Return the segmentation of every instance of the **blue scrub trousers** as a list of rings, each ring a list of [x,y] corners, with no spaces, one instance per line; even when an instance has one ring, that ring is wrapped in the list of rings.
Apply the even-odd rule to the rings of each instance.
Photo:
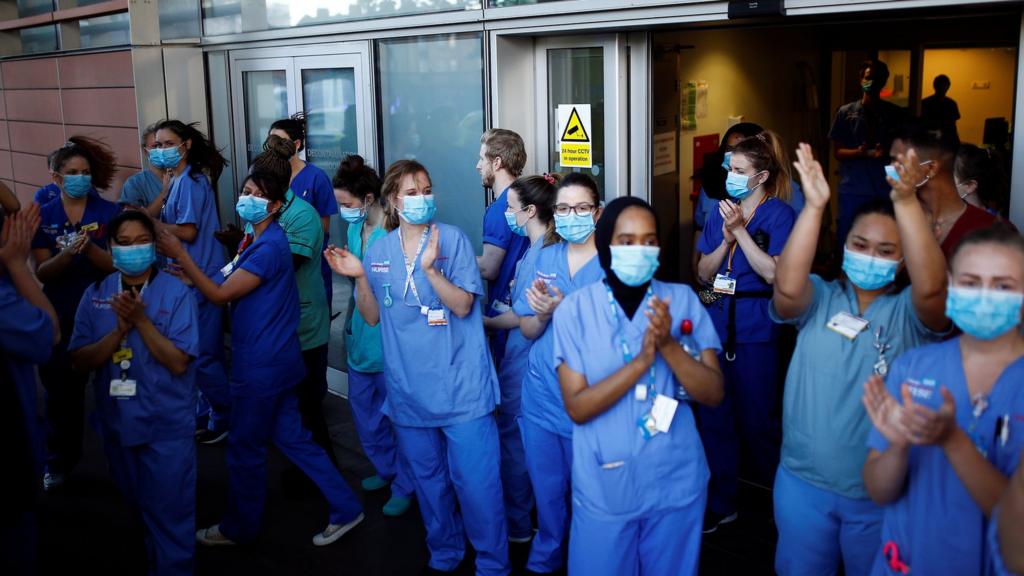
[[[572,452],[572,440],[544,428],[522,416],[519,420],[522,434],[527,466],[537,507],[538,533],[533,540],[526,568],[536,572],[552,572],[560,569],[565,565],[566,551],[566,540],[569,531],[570,519]]]
[[[410,427],[394,425],[400,449],[405,457],[415,482],[417,498],[427,534],[427,545],[430,552],[429,567],[442,571],[453,571],[464,557],[466,536],[476,551],[476,574],[481,575],[505,575],[510,573],[506,524],[498,519],[505,518],[499,468],[499,440],[494,416],[490,414],[467,422],[439,427]]]
[[[147,530],[145,539],[148,562],[148,574],[152,576],[190,576],[194,572],[196,490],[197,468],[195,440],[191,437],[158,441],[138,446],[124,447],[105,433],[104,445],[112,476],[134,512],[140,515]]]
[[[365,453],[382,479],[391,482],[391,496],[411,497],[415,489],[413,480],[410,476],[407,465],[400,457],[395,433],[390,420],[383,412],[382,408],[386,394],[384,372],[368,373],[361,372],[348,367],[349,400],[357,433]]]
[[[289,389],[275,395],[264,397],[234,397],[227,453],[229,484],[228,506],[220,527],[222,534],[236,542],[252,541],[257,535],[260,527],[266,491],[267,444],[272,440],[287,458],[301,469],[318,487],[328,501],[330,524],[345,524],[355,519],[362,511],[361,504],[322,449],[314,443],[310,432],[302,426],[295,389]]]
[[[865,575],[870,573],[875,557],[881,549],[881,527],[884,509],[876,505],[869,499],[848,498],[812,485],[786,470],[784,466],[779,466],[774,489],[774,513],[779,535],[776,553],[775,569],[780,576],[824,576],[838,574],[840,562],[848,575]]]
[[[642,576],[697,575],[699,565],[703,520],[707,492],[702,490],[701,495],[685,507],[656,513],[650,516],[626,521],[611,521],[595,517],[579,506],[573,506],[568,575],[573,576]]]
[[[723,400],[717,407],[698,405],[698,425],[712,476],[709,487],[709,510],[714,514],[729,515],[736,512],[737,481],[742,452],[744,462],[751,465],[751,480],[770,487],[778,464],[781,441],[781,426],[776,409],[778,380],[778,352],[776,343],[757,343],[753,344],[737,344],[735,360],[728,361],[723,352],[718,355],[724,378],[725,392]]]
[[[501,474],[505,508],[508,522],[508,533],[511,538],[527,538],[533,535],[533,527],[530,513],[534,504],[532,488],[526,463],[526,459],[522,436],[517,419],[517,415],[504,410],[505,405],[504,400],[498,411],[497,422],[501,448]]]
[[[196,410],[197,426],[219,432],[228,428],[231,405],[231,398],[227,375],[224,365],[224,352],[223,309],[211,303],[195,290],[198,306],[199,342],[199,355],[196,361],[196,379],[199,390],[199,397]]]
[[[62,326],[62,339],[54,349],[49,362],[38,366],[40,379],[45,390],[46,428],[46,471],[69,475],[81,459],[82,451],[85,405],[85,389],[90,375],[72,370],[70,356],[67,351],[67,345],[72,333],[73,325]]]

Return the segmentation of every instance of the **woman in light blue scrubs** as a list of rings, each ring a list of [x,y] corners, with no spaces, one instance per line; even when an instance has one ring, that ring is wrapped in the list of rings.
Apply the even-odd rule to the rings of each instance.
[[[229,484],[227,509],[221,523],[197,531],[196,540],[207,547],[254,541],[260,530],[266,490],[267,446],[271,441],[318,486],[328,503],[329,525],[312,539],[314,546],[329,545],[360,523],[364,517],[361,505],[323,449],[313,441],[311,433],[303,426],[298,406],[296,387],[305,375],[298,331],[300,312],[298,292],[288,238],[276,219],[285,201],[288,183],[271,172],[254,171],[245,179],[235,210],[244,223],[252,225],[254,239],[235,259],[211,279],[170,231],[162,231],[158,244],[163,253],[179,261],[183,273],[211,303],[221,306],[231,304],[232,333],[231,399],[233,407],[227,453]]]
[[[480,301],[485,293],[472,245],[464,233],[456,227],[433,221],[436,208],[428,170],[414,160],[401,160],[391,165],[385,175],[382,192],[386,205],[385,226],[392,231],[368,248],[362,261],[347,249],[327,250],[332,269],[356,279],[356,305],[369,326],[380,324],[387,395],[382,409],[394,424],[400,451],[408,463],[427,534],[430,569],[453,571],[464,557],[466,536],[475,548],[477,574],[509,574],[507,531],[501,486],[499,441],[494,412],[501,394],[484,334]]]
[[[361,485],[365,491],[379,490],[391,483],[391,497],[382,509],[385,516],[400,516],[408,510],[415,488],[408,472],[408,467],[399,456],[397,443],[391,421],[382,411],[386,395],[383,353],[379,326],[369,326],[352,299],[350,305],[352,312],[345,334],[345,347],[348,365],[348,381],[349,399],[357,432],[366,455],[376,468],[377,474],[362,480]],[[350,155],[342,161],[332,183],[341,218],[348,223],[347,250],[362,260],[370,246],[387,235],[384,225],[384,209],[381,203],[381,181],[375,170],[365,164],[362,156]]]
[[[215,195],[211,183],[217,180],[227,162],[213,144],[191,124],[186,124],[178,120],[166,120],[157,125],[155,147],[149,150],[150,163],[173,173],[170,190],[162,206],[158,203],[151,207],[150,214],[160,219],[168,231],[184,243],[191,258],[207,276],[213,277],[225,264],[224,252],[214,235],[219,228]],[[223,327],[222,308],[210,302],[197,288],[192,291],[197,300],[200,331],[199,355],[196,361],[196,378],[198,389],[196,440],[209,445],[221,441],[227,436],[231,404],[227,373],[224,366]]]
[[[940,339],[950,324],[945,315],[946,288],[945,261],[915,192],[923,171],[913,150],[894,167],[900,180],[890,179],[892,204],[866,204],[854,220],[844,248],[843,279],[828,282],[811,273],[823,217],[827,214],[830,190],[826,179],[808,144],[800,144],[797,164],[807,201],[778,263],[771,313],[773,320],[794,325],[800,330],[784,391],[782,456],[774,487],[774,512],[779,534],[775,569],[781,576],[836,574],[841,562],[847,574],[868,574],[879,547],[882,511],[869,500],[861,477],[870,422],[861,404],[862,384],[870,374],[887,374],[890,362],[909,349]],[[904,289],[895,284],[896,274],[904,265],[913,283]]]
[[[570,518],[569,499],[572,462],[572,424],[565,410],[553,360],[553,333],[549,325],[553,314],[565,296],[603,278],[604,272],[599,263],[593,235],[595,224],[601,214],[600,195],[594,180],[584,173],[570,173],[559,183],[554,206],[555,229],[562,241],[542,249],[530,274],[520,271],[530,284],[512,306],[519,318],[521,334],[533,342],[522,386],[520,423],[527,466],[537,507],[538,532],[532,544],[526,569],[536,572],[553,572],[564,567]]]
[[[192,360],[197,356],[199,340],[196,304],[190,289],[172,275],[156,270],[156,229],[152,220],[141,211],[128,210],[113,218],[109,225],[109,246],[116,272],[89,287],[79,304],[69,348],[76,369],[92,373],[99,427],[112,477],[146,529],[149,575],[190,575],[194,572],[196,484],[196,449],[194,439],[196,390]]]
[[[521,416],[521,402],[522,384],[527,367],[531,342],[525,338],[519,328],[520,319],[514,310],[509,310],[495,317],[484,319],[484,326],[489,330],[509,330],[503,357],[498,369],[498,377],[501,389],[501,401],[498,413],[498,422],[502,453],[501,463],[503,490],[509,529],[509,541],[515,543],[526,543],[533,537],[531,513],[534,504],[531,484],[525,460],[525,453],[518,420]],[[556,190],[557,177],[549,174],[520,177],[508,187],[505,221],[512,234],[528,238],[529,249],[517,263],[514,276],[509,286],[512,302],[519,300],[530,286],[534,277],[536,260],[543,248],[560,241],[553,228],[553,208]]]
[[[567,413],[574,422],[572,472],[573,513],[569,557],[569,575],[697,575],[709,472],[689,401],[714,406],[724,397],[723,377],[718,365],[719,340],[714,325],[700,301],[689,286],[654,281],[660,255],[656,214],[644,200],[628,197],[615,199],[605,209],[595,231],[597,251],[606,277],[567,296],[553,316],[554,356]],[[693,335],[683,348],[683,324]]]
[[[867,442],[870,449],[863,473],[866,489],[874,501],[885,508],[881,540],[876,547],[872,575],[881,576],[912,570],[916,574],[993,574],[994,564],[986,545],[986,520],[1005,491],[1019,462],[1024,442],[1024,335],[1021,330],[1024,295],[1024,237],[999,223],[991,228],[977,230],[965,236],[952,254],[946,313],[962,333],[960,337],[906,352],[894,364],[887,377],[873,376],[866,384],[863,401],[874,427]]]
[[[77,307],[88,286],[113,271],[110,254],[106,249],[108,223],[119,211],[116,205],[103,198],[97,190],[110,188],[116,168],[116,159],[110,149],[99,141],[74,135],[67,143],[50,155],[52,178],[61,193],[40,208],[41,223],[32,242],[32,254],[36,264],[36,274],[61,321],[61,341],[55,346],[49,361],[39,366],[39,377],[45,391],[47,461],[43,481],[44,490],[60,487],[81,458],[85,407],[85,392],[88,376],[73,370],[67,348],[72,332]]]
[[[320,216],[324,234],[323,249],[329,245],[330,217],[338,213],[339,208],[334,194],[330,177],[319,167],[299,157],[300,152],[307,149],[307,160],[311,160],[308,155],[307,140],[307,120],[304,113],[300,112],[288,118],[275,121],[271,126],[268,136],[277,136],[290,142],[294,150],[290,159],[291,167],[290,187],[294,194],[312,205]],[[328,310],[332,307],[333,291],[331,271],[325,259],[321,259],[321,272],[326,290]]]
[[[149,150],[155,148],[157,123],[144,128],[141,140],[141,146],[145,159],[144,163],[149,164],[139,172],[127,178],[123,185],[118,203],[123,207],[136,207],[157,216],[161,206],[170,190],[172,173],[156,165],[149,160]]]
[[[780,329],[769,318],[768,311],[778,259],[793,227],[795,212],[784,202],[789,198],[791,180],[788,163],[778,136],[768,131],[738,142],[731,154],[730,167],[725,186],[730,199],[719,201],[718,210],[710,214],[698,247],[702,254],[697,268],[704,287],[701,293],[724,347],[720,362],[725,379],[726,395],[720,406],[697,406],[698,421],[712,475],[705,534],[737,519],[738,472],[742,454],[751,467],[751,480],[763,486],[770,486],[777,467],[781,425],[775,409],[780,378],[778,372]]]

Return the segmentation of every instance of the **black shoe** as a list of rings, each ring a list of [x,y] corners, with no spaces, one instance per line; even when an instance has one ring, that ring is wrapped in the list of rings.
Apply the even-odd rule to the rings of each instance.
[[[196,431],[195,438],[198,443],[206,445],[213,445],[224,441],[228,435],[228,431],[218,432],[213,430],[205,429],[205,430]]]
[[[734,512],[734,513],[728,515],[724,515],[707,512],[705,515],[703,529],[703,534],[710,534],[715,532],[721,526],[734,522],[738,518],[738,514]]]

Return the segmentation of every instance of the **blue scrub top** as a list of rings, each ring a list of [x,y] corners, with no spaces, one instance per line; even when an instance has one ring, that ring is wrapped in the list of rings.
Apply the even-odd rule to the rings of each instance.
[[[572,483],[574,505],[584,507],[589,514],[608,521],[628,521],[660,512],[687,507],[705,492],[710,474],[692,410],[685,403],[678,406],[669,430],[645,441],[637,422],[650,411],[656,393],[673,397],[678,381],[660,353],[655,360],[655,393],[642,402],[635,399],[632,389],[606,411],[587,423],[574,425]],[[596,385],[625,365],[620,340],[623,336],[630,351],[638,355],[649,321],[645,314],[646,302],[630,321],[617,303],[614,316],[609,304],[607,289],[603,282],[594,282],[567,297],[554,313],[554,361],[584,375],[589,386]],[[656,280],[650,284],[654,294],[662,300],[669,299],[673,339],[680,340],[680,323],[688,318],[693,324],[693,335],[701,350],[721,350],[720,342],[710,318],[692,289],[680,284],[663,283]],[[647,373],[637,383],[647,385]]]
[[[439,235],[440,253],[434,266],[454,285],[476,297],[466,318],[458,318],[442,303],[424,274],[418,257],[414,261],[413,279],[423,306],[444,310],[447,326],[429,326],[411,289],[402,297],[407,274],[398,228],[368,248],[366,255],[368,279],[380,309],[380,322],[384,356],[387,360],[384,371],[387,390],[384,412],[398,425],[410,427],[438,427],[467,422],[491,413],[500,399],[498,382],[486,342],[479,299],[483,296],[483,285],[472,245],[466,235],[455,226],[435,222]],[[390,295],[391,306],[385,305],[385,295]]]
[[[191,166],[187,164],[182,174],[174,179],[165,204],[161,212],[161,221],[168,224],[177,225],[191,224],[197,227],[197,236],[193,242],[183,244],[193,260],[207,276],[212,277],[226,264],[224,251],[213,235],[219,228],[215,195],[207,176],[201,173],[193,175]]]
[[[860,475],[867,455],[866,441],[871,425],[861,402],[864,384],[868,379],[879,356],[875,344],[874,332],[882,327],[884,343],[890,346],[885,356],[890,364],[908,349],[941,339],[943,335],[929,330],[919,319],[914,308],[909,287],[879,296],[861,316],[869,322],[869,326],[852,341],[828,328],[827,324],[839,311],[859,316],[856,294],[852,285],[844,281],[826,281],[813,273],[810,277],[813,294],[812,302],[803,315],[783,322],[772,307],[770,311],[774,321],[795,326],[799,329],[797,343],[785,382],[783,408],[783,438],[780,461],[786,469],[806,482],[849,498],[868,498]]]
[[[93,241],[100,249],[107,250],[107,224],[120,211],[116,205],[104,199],[94,190],[89,190],[84,211],[80,222],[70,223],[60,197],[49,202],[40,209],[41,224],[32,242],[32,249],[42,248],[48,250],[53,257],[61,251],[56,238],[79,230],[84,226],[96,225],[96,230],[88,233]],[[105,276],[108,272],[97,269],[84,253],[73,257],[71,264],[63,273],[59,279],[44,285],[44,291],[56,310],[62,325],[63,339],[67,339],[79,302],[88,286]]]
[[[348,364],[350,368],[363,373],[379,373],[384,371],[384,364],[380,329],[380,324],[373,326],[368,325],[353,302],[350,323],[345,333],[345,342]],[[374,227],[367,239],[367,247],[362,246],[362,224],[348,226],[347,237],[347,248],[366,265],[365,256],[367,249],[388,234],[380,225]],[[356,287],[353,287],[353,300],[358,297]]]
[[[50,183],[38,189],[34,194],[33,198],[34,202],[42,206],[59,197],[61,193],[61,189],[54,183]]]
[[[899,499],[886,506],[882,530],[882,544],[891,541],[897,544],[900,558],[917,574],[976,574],[991,573],[992,565],[986,545],[986,517],[972,498],[940,446],[912,446],[909,454],[906,484]],[[894,364],[885,382],[889,392],[899,399],[901,385],[907,383],[918,402],[936,410],[941,404],[940,387],[946,387],[955,399],[957,425],[972,438],[984,457],[1005,476],[1010,477],[1018,466],[1024,441],[1024,357],[1020,357],[999,376],[988,396],[988,406],[976,420],[963,368],[959,337],[948,341],[908,351]],[[867,442],[869,449],[885,451],[890,443],[873,427]],[[1008,416],[1010,429],[1005,446],[999,439],[997,420]],[[890,574],[880,551],[872,573],[877,575]]]
[[[713,212],[717,212],[719,200],[711,199],[703,188],[701,188],[695,208],[694,219],[694,225],[697,230],[703,230],[706,224],[708,216]],[[792,196],[787,204],[792,208],[795,214],[799,214],[805,204],[805,198],[800,185],[796,180],[792,180],[791,183]]]
[[[155,358],[138,331],[134,329],[127,334],[127,346],[133,351],[126,377],[137,381],[137,395],[132,397],[111,397],[109,385],[112,378],[121,378],[122,370],[109,359],[94,372],[93,386],[96,399],[96,407],[103,433],[122,446],[137,446],[159,441],[188,438],[194,434],[196,393],[195,363],[191,361],[185,373],[175,376]],[[190,289],[172,275],[157,272],[143,289],[142,296],[146,314],[160,334],[169,339],[174,346],[194,359],[199,355],[199,331],[197,321],[197,305]],[[117,327],[117,316],[111,307],[110,300],[122,291],[121,273],[114,273],[89,287],[78,306],[73,333],[69,343],[69,351],[99,342]]]
[[[18,404],[17,410],[23,417],[23,438],[9,439],[13,442],[23,442],[29,451],[35,471],[34,477],[38,478],[42,472],[43,452],[43,436],[37,412],[36,372],[35,365],[44,364],[49,360],[52,351],[53,325],[47,313],[31,304],[21,296],[11,282],[7,274],[0,275],[0,320],[0,370],[5,370],[11,379],[11,388],[5,390],[3,395],[5,399],[15,398]]]
[[[515,277],[517,265],[530,246],[529,238],[513,233],[508,225],[504,215],[508,207],[508,187],[496,199],[486,210],[483,223],[483,243],[493,245],[506,251],[497,277],[489,285],[484,314],[489,317],[495,317],[501,314],[505,306],[511,307],[513,302],[510,284]],[[491,335],[491,349],[495,359],[504,358],[509,332],[505,330],[498,330]]]
[[[878,159],[866,158],[850,159],[839,162],[840,181],[839,186],[839,194],[872,197],[888,196],[891,189],[885,178],[884,166],[888,164],[888,149],[895,131],[899,128],[906,111],[893,103],[882,100],[877,102],[875,108],[867,108],[859,100],[842,105],[836,113],[828,138],[846,148],[856,148],[863,144],[872,150],[876,144],[882,144],[884,154]]]
[[[554,336],[550,323],[545,330],[533,343],[529,356],[528,370],[523,380],[522,391],[522,415],[541,428],[571,439],[573,426],[565,410],[554,362]],[[566,296],[606,277],[596,254],[570,278],[568,256],[568,243],[563,241],[543,248],[537,258],[532,275],[524,276],[527,280],[520,296],[514,303],[514,310],[520,317],[536,315],[526,300],[525,291],[536,279],[540,279],[550,286],[555,286]]]
[[[231,304],[232,332],[231,393],[236,396],[249,397],[266,397],[275,395],[298,384],[306,375],[297,331],[300,317],[299,298],[288,240],[282,228],[274,221],[239,256],[235,269],[242,269],[260,278],[260,286]]]
[[[124,183],[122,189],[121,196],[118,201],[119,204],[128,204],[145,207],[150,205],[160,194],[163,184],[161,179],[149,169],[143,169],[143,170],[129,177]]]
[[[330,178],[323,170],[308,161],[301,171],[295,176],[290,185],[291,190],[298,196],[313,206],[321,217],[329,217],[338,214],[339,208],[333,190]],[[332,273],[325,259],[321,259],[321,274],[324,280],[325,286],[329,292],[332,284]],[[324,233],[323,244],[321,250],[326,249],[330,241],[329,230]]]
[[[749,234],[768,255],[775,257],[781,254],[795,222],[795,214],[792,208],[777,198],[772,197],[767,199],[757,210],[747,227]],[[736,343],[759,343],[773,341],[777,331],[768,314],[770,296],[762,298],[739,298],[736,302]],[[731,276],[737,280],[736,291],[772,293],[773,287],[753,270],[742,248],[737,245],[733,261]],[[702,254],[711,254],[723,241],[723,218],[717,209],[708,214],[707,224],[698,243],[698,248]],[[725,340],[727,336],[729,302],[730,296],[725,296],[707,307],[721,339]],[[728,255],[723,260],[718,273],[725,274],[728,264]]]
[[[526,339],[518,327],[509,331],[503,357],[498,368],[498,377],[501,387],[501,410],[505,413],[518,415],[521,411],[521,393],[523,379],[528,367],[529,354],[533,341]],[[524,297],[524,293],[533,281],[536,261],[545,244],[543,236],[532,244],[517,265],[515,277],[512,283],[511,301],[515,302]]]

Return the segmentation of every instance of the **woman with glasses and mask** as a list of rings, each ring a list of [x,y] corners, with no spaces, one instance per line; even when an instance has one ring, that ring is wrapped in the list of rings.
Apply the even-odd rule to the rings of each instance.
[[[298,331],[300,316],[298,291],[288,237],[276,220],[286,198],[287,184],[274,173],[255,171],[246,178],[235,209],[243,222],[252,225],[254,239],[232,263],[212,277],[207,275],[176,236],[165,230],[159,237],[160,251],[179,262],[183,273],[213,306],[231,305],[231,341],[233,358],[230,383],[232,410],[227,456],[229,480],[228,506],[221,523],[197,531],[197,542],[211,547],[253,541],[259,533],[266,490],[267,445],[272,442],[317,485],[329,504],[329,525],[312,539],[315,546],[329,545],[361,522],[364,517],[360,503],[325,453],[302,423],[296,387],[305,375]]]
[[[811,272],[820,234],[822,217],[827,213],[831,192],[823,172],[807,144],[799,145],[797,165],[808,201],[779,260],[770,312],[773,321],[795,325],[799,330],[797,345],[786,379],[783,406],[783,445],[774,490],[774,513],[779,532],[775,567],[780,576],[834,574],[842,563],[847,574],[869,574],[879,548],[882,510],[869,500],[862,477],[870,422],[861,402],[864,381],[872,374],[885,375],[891,362],[909,349],[940,339],[947,330],[945,261],[915,191],[926,170],[912,150],[895,165],[900,180],[889,178],[892,202],[864,204],[854,219],[844,247],[843,270],[846,278],[827,282]],[[905,267],[912,284],[904,288],[896,283],[897,273]]]
[[[537,507],[538,532],[532,543],[527,569],[536,572],[550,572],[562,569],[566,559],[565,542],[569,527],[570,512],[568,507],[572,464],[572,423],[565,411],[553,358],[553,332],[550,327],[552,315],[565,296],[604,277],[597,255],[593,232],[601,214],[600,195],[596,184],[589,175],[571,172],[563,178],[557,188],[554,207],[555,230],[562,240],[541,250],[530,275],[531,283],[513,305],[514,312],[520,317],[520,329],[523,336],[533,341],[522,386],[520,423],[527,466]]]
[[[724,349],[720,359],[726,387],[725,399],[718,407],[698,406],[699,425],[712,475],[705,532],[709,533],[737,518],[737,494],[739,463],[742,459],[752,463],[752,480],[763,486],[770,486],[778,460],[780,437],[779,416],[775,410],[779,379],[779,330],[767,315],[778,259],[793,227],[794,211],[779,197],[788,198],[791,182],[789,164],[778,137],[770,131],[739,141],[730,157],[730,167],[725,186],[730,199],[722,200],[709,218],[698,246],[702,255],[698,264],[699,277],[705,287],[701,295],[715,324]]]
[[[355,279],[356,306],[369,327],[380,324],[387,394],[382,409],[394,425],[400,452],[408,464],[427,534],[430,570],[454,571],[464,557],[467,536],[476,551],[476,574],[509,574],[507,533],[501,485],[499,440],[494,412],[501,395],[484,333],[480,301],[485,292],[473,248],[465,234],[456,227],[433,221],[436,209],[433,187],[426,167],[413,160],[400,160],[391,165],[385,174],[381,193],[386,204],[385,227],[391,232],[367,248],[362,261],[348,250],[332,248],[325,252],[333,271]]]
[[[150,574],[192,575],[194,567],[196,486],[195,407],[196,393],[192,360],[197,356],[199,338],[195,300],[189,288],[172,275],[159,272],[156,266],[156,229],[152,220],[141,211],[127,210],[109,222],[109,250],[117,272],[90,286],[79,304],[69,348],[76,369],[92,373],[98,420],[111,475],[145,528]]]
[[[50,155],[53,184],[59,188],[61,194],[40,207],[41,224],[32,241],[32,252],[36,265],[36,274],[61,321],[61,338],[48,362],[39,366],[40,379],[45,389],[47,462],[43,482],[46,490],[61,486],[81,457],[84,419],[84,393],[88,375],[73,371],[67,349],[78,304],[88,286],[114,270],[107,247],[107,224],[119,211],[116,205],[100,196],[96,189],[106,189],[111,185],[117,162],[110,149],[100,142],[86,137],[74,136]]]
[[[208,139],[192,125],[176,120],[166,120],[156,125],[156,141],[148,153],[151,164],[172,174],[170,187],[165,197],[157,199],[150,207],[150,214],[160,219],[166,229],[183,243],[191,258],[207,276],[214,276],[225,265],[223,252],[214,235],[218,228],[216,199],[211,182],[216,181],[227,162]],[[199,355],[196,361],[196,378],[199,389],[196,440],[209,445],[222,441],[227,435],[230,404],[227,374],[224,365],[223,326],[222,309],[207,300],[199,289],[193,289],[197,301],[200,339]]]

